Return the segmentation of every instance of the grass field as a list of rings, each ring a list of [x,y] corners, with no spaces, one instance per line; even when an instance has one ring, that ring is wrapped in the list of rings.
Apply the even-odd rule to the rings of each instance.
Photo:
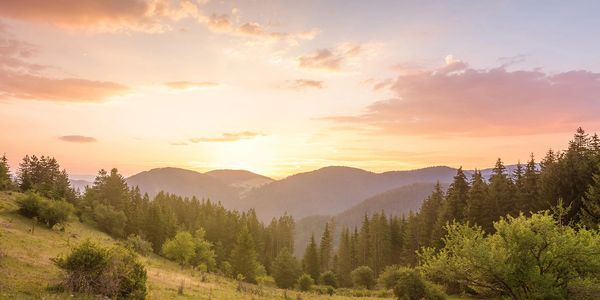
[[[15,200],[17,194],[0,192],[0,299],[95,299],[91,296],[52,292],[49,288],[61,281],[61,271],[52,263],[51,258],[68,253],[71,247],[88,239],[105,246],[115,245],[117,241],[89,226],[73,220],[69,224],[64,232],[53,231],[37,225],[32,235],[32,220],[18,215]],[[203,281],[198,272],[187,269],[181,270],[179,266],[158,256],[141,257],[146,266],[148,277],[148,299],[285,299],[284,294],[290,299],[392,299],[390,298],[376,298],[329,296],[283,290],[265,286],[245,285],[245,291],[237,292],[237,282],[227,278],[209,274]],[[179,296],[178,289],[183,283],[184,294]]]

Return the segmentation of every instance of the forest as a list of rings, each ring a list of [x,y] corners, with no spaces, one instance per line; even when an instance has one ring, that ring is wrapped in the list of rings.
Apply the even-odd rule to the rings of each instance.
[[[469,179],[460,167],[446,191],[439,182],[419,210],[406,215],[389,215],[384,211],[365,215],[362,225],[354,228],[338,227],[333,219],[324,226],[320,240],[312,237],[307,245],[294,245],[295,222],[292,216],[285,214],[266,224],[258,220],[255,210],[242,211],[228,210],[215,199],[188,198],[162,192],[151,198],[134,186],[129,186],[117,169],[99,171],[92,185],[81,191],[72,189],[67,173],[53,157],[30,155],[23,157],[16,172],[12,175],[5,155],[0,161],[0,190],[24,193],[18,199],[19,213],[40,226],[62,231],[71,221],[89,224],[123,242],[126,247],[121,251],[103,251],[91,241],[75,247],[69,256],[55,259],[55,263],[71,278],[62,288],[82,292],[99,293],[118,298],[145,298],[145,270],[135,260],[135,256],[154,253],[177,263],[180,267],[227,277],[252,284],[273,284],[280,288],[336,294],[364,291],[367,295],[375,295],[374,291],[390,291],[399,299],[444,299],[449,295],[462,295],[466,297],[526,299],[599,299],[600,288],[600,138],[579,128],[564,151],[549,151],[538,163],[531,154],[530,160],[508,173],[502,160],[498,159],[489,179],[477,172]],[[99,257],[104,261],[120,261],[126,275],[107,275],[98,269],[90,270],[86,258]],[[120,278],[120,289],[109,289],[87,271],[103,278]],[[304,257],[298,258],[293,256],[294,247],[305,247]],[[341,232],[339,243],[333,244],[335,231]]]

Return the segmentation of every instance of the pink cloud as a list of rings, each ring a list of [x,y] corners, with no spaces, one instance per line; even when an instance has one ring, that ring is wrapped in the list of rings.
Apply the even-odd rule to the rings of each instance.
[[[552,74],[536,70],[508,71],[504,66],[490,69],[473,69],[464,62],[448,57],[445,66],[433,70],[412,72],[398,76],[384,86],[397,95],[394,98],[373,103],[358,115],[332,117],[327,119],[340,123],[367,126],[385,134],[441,136],[439,135],[491,136],[548,133],[559,131],[570,131],[581,125],[600,125],[600,73],[578,70]]]
[[[289,81],[285,84],[287,88],[301,90],[299,89],[311,88],[322,89],[324,86],[323,81],[306,79],[296,79],[298,80]]]
[[[128,88],[117,83],[76,78],[54,78],[40,73],[49,67],[47,66],[28,62],[37,52],[36,47],[13,38],[6,32],[5,27],[0,26],[0,99],[31,99],[47,101],[92,102],[98,102],[103,101],[110,97],[126,93]]]
[[[199,17],[199,11],[198,5],[195,1],[187,0],[178,1],[160,0],[151,1],[139,0],[79,0],[75,1],[61,0],[48,1],[44,0],[6,0],[0,2],[0,16],[34,22],[55,24],[63,27],[89,29],[97,31],[111,31],[130,30],[154,32],[166,30],[163,20],[176,20],[186,17]]]
[[[92,143],[98,141],[93,137],[78,135],[68,135],[66,136],[62,136],[58,137],[58,139],[66,142],[83,143]]]
[[[223,142],[234,142],[245,139],[251,139],[263,135],[257,132],[247,131],[242,132],[228,133],[224,133],[220,136],[214,137],[201,137],[193,138],[189,139],[190,142],[195,143]]]

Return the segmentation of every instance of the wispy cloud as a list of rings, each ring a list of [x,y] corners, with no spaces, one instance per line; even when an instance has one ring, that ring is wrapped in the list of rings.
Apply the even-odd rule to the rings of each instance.
[[[321,89],[325,87],[323,81],[318,80],[302,79],[297,79],[295,80],[286,82],[285,86],[286,88],[295,89],[299,90],[309,88],[317,89]]]
[[[253,21],[241,23],[238,18],[233,18],[228,14],[207,14],[203,5],[208,1],[202,0],[87,0],[65,1],[29,0],[7,0],[0,2],[0,17],[10,18],[32,22],[51,24],[61,27],[96,32],[129,32],[134,31],[152,33],[159,33],[171,31],[178,21],[186,19],[194,21],[198,24],[202,24],[212,31],[231,35],[282,41],[296,43],[300,40],[309,40],[314,38],[319,30],[313,30],[296,33],[273,31],[258,23]],[[239,9],[234,9],[232,13],[239,18]]]
[[[78,135],[65,135],[67,136],[62,136],[58,137],[58,139],[66,142],[81,143],[90,143],[98,141],[93,137]]]
[[[171,82],[166,82],[165,85],[166,86],[172,89],[191,89],[210,88],[219,86],[219,84],[214,82],[204,82],[182,81],[173,81]]]
[[[600,125],[600,121],[597,116],[600,112],[600,73],[577,70],[551,74],[536,70],[507,71],[504,66],[488,69],[474,69],[466,63],[451,56],[447,56],[445,65],[435,69],[403,74],[386,83],[383,87],[395,94],[394,98],[373,103],[358,115],[338,116],[327,118],[339,124],[358,125],[363,128],[368,127],[384,134],[417,135],[438,136],[442,135],[487,136],[516,135],[570,131],[581,125]]]
[[[28,62],[38,51],[37,47],[13,38],[6,30],[6,26],[0,26],[0,99],[31,99],[45,101],[90,102],[101,102],[113,96],[125,94],[129,90],[126,86],[113,82],[93,80],[78,78],[56,78],[43,73],[50,66],[35,64]]]
[[[356,64],[356,61],[362,58],[370,55],[374,53],[378,47],[378,45],[372,44],[348,43],[343,43],[333,48],[320,49],[312,53],[297,57],[298,66],[302,68],[315,69],[337,72],[342,70],[346,67]]]
[[[191,138],[189,141],[193,143],[214,142],[233,142],[246,139],[251,139],[263,135],[257,132],[247,131],[242,132],[232,133],[224,133],[220,136],[214,137],[205,137]]]

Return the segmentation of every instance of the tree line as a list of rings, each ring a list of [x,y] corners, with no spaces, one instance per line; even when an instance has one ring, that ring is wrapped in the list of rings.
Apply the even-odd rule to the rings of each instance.
[[[21,214],[42,221],[51,228],[57,225],[65,226],[72,212],[79,221],[92,225],[118,239],[124,239],[143,253],[145,248],[176,261],[182,265],[242,278],[250,282],[256,282],[257,278],[271,273],[273,263],[281,251],[293,251],[295,221],[288,214],[274,219],[266,225],[259,221],[254,210],[243,212],[225,209],[220,203],[205,199],[189,198],[161,192],[152,199],[146,194],[142,194],[138,187],[129,187],[124,178],[115,168],[110,171],[100,170],[93,183],[82,192],[75,191],[70,185],[67,173],[53,157],[28,155],[22,159],[15,177],[11,175],[6,156],[0,157],[0,190],[15,190],[27,193],[18,199]],[[53,217],[52,221],[46,222],[46,216]]]
[[[419,211],[405,216],[387,216],[384,211],[365,216],[361,226],[353,228],[340,228],[340,240],[337,246],[332,245],[332,232],[335,225],[333,220],[326,224],[320,241],[311,238],[306,248],[302,263],[305,272],[316,282],[325,283],[324,275],[331,273],[335,276],[335,285],[343,287],[356,286],[351,273],[358,268],[367,268],[373,272],[374,277],[383,275],[388,270],[403,266],[416,267],[422,262],[418,253],[421,248],[432,248],[434,252],[446,247],[450,224],[462,224],[479,227],[484,235],[493,235],[498,231],[497,224],[502,218],[528,217],[542,211],[549,211],[558,207],[567,207],[560,218],[561,223],[567,224],[574,228],[582,227],[595,230],[600,222],[600,139],[597,134],[589,135],[579,127],[566,151],[549,151],[538,164],[532,155],[526,164],[518,164],[510,174],[501,159],[497,160],[490,177],[486,179],[478,169],[468,178],[462,168],[458,170],[446,192],[438,182],[430,195],[424,200]]]

